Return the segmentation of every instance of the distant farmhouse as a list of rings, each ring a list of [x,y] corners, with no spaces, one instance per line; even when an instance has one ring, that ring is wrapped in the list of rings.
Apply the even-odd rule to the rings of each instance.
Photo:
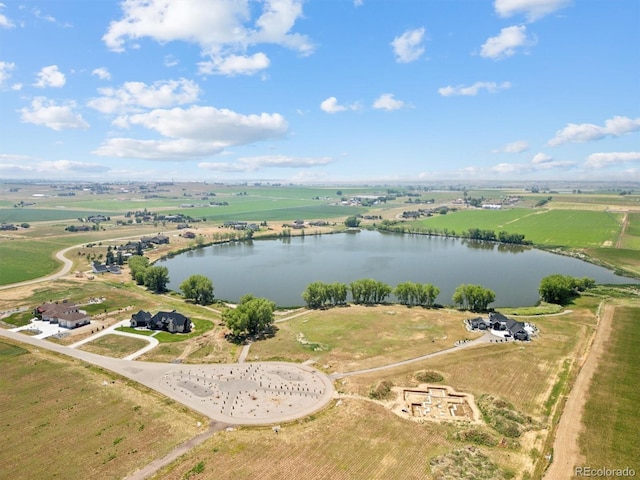
[[[167,312],[161,311],[152,316],[149,312],[141,310],[137,313],[132,315],[130,326],[133,328],[147,328],[151,330],[160,330],[172,333],[189,333],[191,330],[191,322],[189,318],[175,311]]]
[[[44,321],[48,321],[53,324],[57,324],[63,328],[73,329],[90,323],[90,317],[84,310],[79,310],[76,304],[71,302],[64,301],[62,302],[47,302],[38,307],[34,311],[34,315],[38,318]]]
[[[532,324],[520,322],[507,317],[497,312],[492,312],[487,319],[480,317],[466,320],[467,326],[472,330],[486,331],[491,330],[503,333],[505,337],[511,337],[517,340],[525,341],[529,341],[531,336],[535,333],[536,329]]]

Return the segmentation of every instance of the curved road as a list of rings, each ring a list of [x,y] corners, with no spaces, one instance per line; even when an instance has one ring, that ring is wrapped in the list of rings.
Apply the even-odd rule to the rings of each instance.
[[[63,262],[63,267],[57,272],[53,274],[38,278],[21,282],[0,286],[0,290],[10,289],[13,288],[30,285],[57,279],[69,273],[73,266],[73,262],[64,255],[71,250],[80,247],[82,244],[65,248],[56,253],[56,258]]]

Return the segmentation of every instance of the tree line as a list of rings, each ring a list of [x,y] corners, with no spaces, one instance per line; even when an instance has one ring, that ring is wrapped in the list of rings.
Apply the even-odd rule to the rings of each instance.
[[[326,283],[318,281],[310,283],[301,295],[308,308],[316,309],[347,304],[347,294],[350,292],[354,304],[372,305],[385,303],[391,294],[395,296],[400,304],[411,306],[434,307],[436,298],[440,293],[440,289],[431,283],[423,284],[412,282],[402,282],[394,288],[383,282],[372,279],[361,279],[352,282],[348,285],[340,282]],[[485,311],[495,299],[495,293],[491,290],[478,285],[460,285],[456,290],[453,296],[453,303],[462,308],[474,311]]]
[[[472,228],[461,232],[454,230],[450,230],[446,228],[440,229],[429,227],[424,227],[394,220],[384,220],[377,226],[377,230],[398,233],[418,234],[432,236],[438,236],[464,238],[475,240],[498,242],[502,243],[520,245],[532,245],[531,241],[525,239],[525,234],[511,233],[505,231],[501,231],[497,233],[493,230],[486,229]]]

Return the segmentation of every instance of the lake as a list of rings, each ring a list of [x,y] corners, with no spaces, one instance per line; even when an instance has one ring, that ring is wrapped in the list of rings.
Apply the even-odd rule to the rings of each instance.
[[[394,287],[399,283],[407,281],[435,284],[441,290],[436,303],[450,304],[454,289],[461,284],[479,284],[496,292],[496,301],[490,306],[527,306],[537,304],[539,283],[544,276],[558,273],[579,277],[589,277],[602,284],[640,283],[634,280],[618,276],[606,269],[577,259],[526,247],[439,237],[360,231],[361,232],[220,244],[184,253],[156,264],[168,267],[170,279],[169,288],[178,292],[181,282],[194,273],[205,275],[213,281],[215,298],[236,302],[245,294],[269,298],[281,307],[304,305],[301,295],[308,284],[314,281],[349,283],[357,279],[371,278],[385,282]]]

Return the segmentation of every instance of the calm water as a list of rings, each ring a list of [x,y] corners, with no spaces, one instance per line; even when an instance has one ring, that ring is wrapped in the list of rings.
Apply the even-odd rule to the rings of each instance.
[[[451,298],[456,287],[461,284],[478,284],[496,291],[496,302],[491,306],[521,306],[534,305],[538,299],[538,287],[541,279],[548,275],[558,273],[595,279],[597,283],[639,283],[633,280],[617,276],[608,270],[579,260],[529,248],[513,247],[448,238],[391,234],[363,231],[356,233],[298,237],[282,240],[265,240],[212,246],[182,254],[158,264],[168,267],[170,278],[169,288],[179,291],[179,284],[191,274],[202,274],[213,280],[215,298],[236,302],[247,293],[271,299],[279,306],[304,305],[301,295],[308,284],[314,281],[349,283],[356,279],[371,278],[385,282],[394,287],[399,283],[409,281],[434,284],[441,289],[437,303],[451,304]]]

